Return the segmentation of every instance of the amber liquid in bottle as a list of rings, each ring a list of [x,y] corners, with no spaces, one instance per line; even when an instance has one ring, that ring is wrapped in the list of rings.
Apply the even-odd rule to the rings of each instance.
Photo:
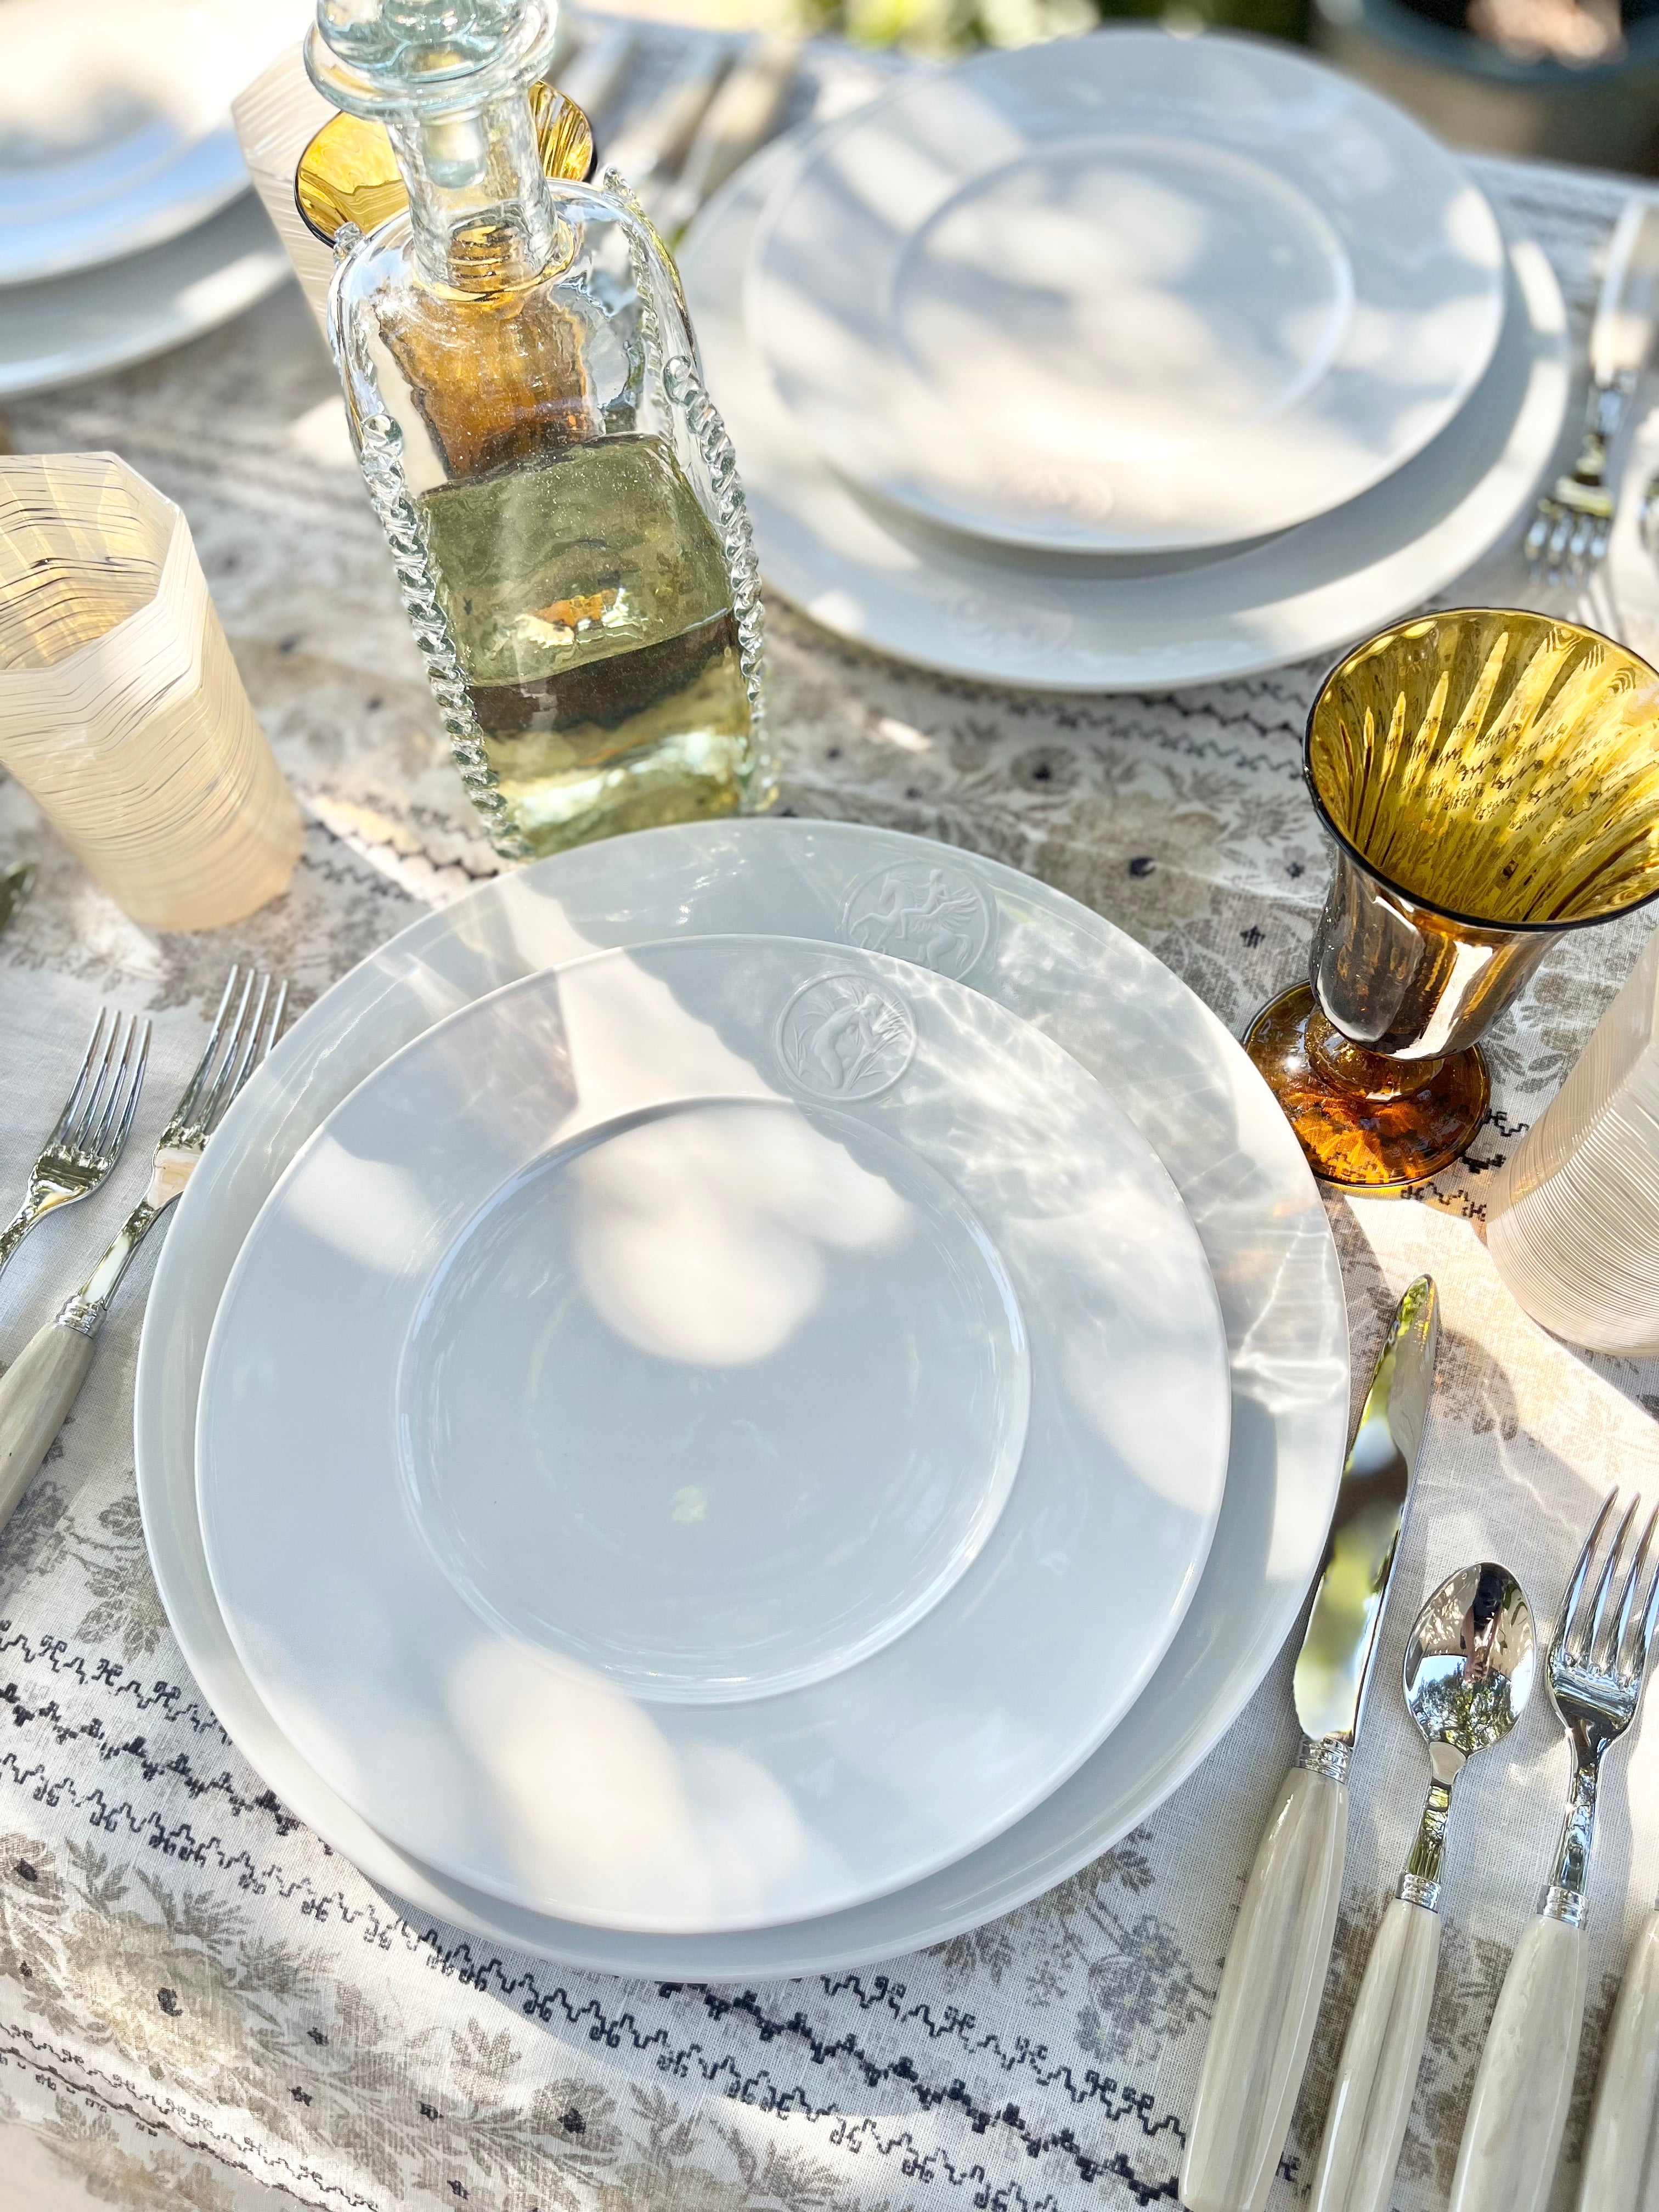
[[[380,334],[450,479],[414,497],[439,601],[449,623],[484,750],[519,848],[539,855],[595,836],[738,811],[753,763],[751,709],[741,668],[729,570],[715,529],[665,440],[608,422],[593,393],[594,325],[558,282],[565,256],[529,283],[511,281],[511,246],[496,227],[483,224],[450,240],[451,269],[467,286],[409,286],[381,304]]]
[[[621,830],[735,811],[749,755],[750,717],[724,557],[713,528],[667,446],[653,436],[617,435],[567,447],[548,459],[433,490],[416,500],[441,602],[451,625],[489,762],[520,829],[538,851],[595,830]]]

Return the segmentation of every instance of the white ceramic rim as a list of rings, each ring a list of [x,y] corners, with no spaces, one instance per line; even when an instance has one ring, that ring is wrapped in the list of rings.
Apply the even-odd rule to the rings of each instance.
[[[1465,404],[1487,369],[1504,319],[1506,285],[1501,233],[1490,205],[1457,157],[1401,109],[1316,56],[1275,40],[1211,30],[1200,40],[1172,38],[1167,31],[1115,24],[1077,40],[980,54],[945,72],[908,72],[877,98],[823,127],[787,182],[772,194],[751,252],[744,319],[781,392],[788,386],[769,342],[769,270],[783,221],[827,161],[862,132],[890,131],[908,146],[930,145],[926,112],[946,82],[1017,71],[1031,77],[1056,64],[1067,78],[1094,73],[1108,104],[1072,123],[1098,125],[1101,144],[1153,128],[1144,122],[1115,126],[1111,101],[1126,54],[1166,63],[1171,71],[1212,57],[1252,72],[1268,94],[1279,85],[1291,115],[1316,90],[1319,114],[1300,135],[1267,123],[1253,151],[1268,173],[1298,190],[1314,214],[1334,227],[1354,285],[1354,315],[1362,318],[1379,283],[1372,261],[1395,261],[1399,193],[1362,185],[1360,205],[1319,159],[1346,118],[1332,111],[1336,103],[1387,142],[1415,192],[1437,188],[1441,198],[1422,234],[1431,243],[1444,235],[1455,203],[1467,204],[1490,262],[1484,271],[1470,255],[1470,276],[1484,275],[1479,335],[1434,398],[1413,411],[1410,430],[1362,459],[1357,440],[1350,468],[1333,489],[1306,487],[1243,531],[1231,522],[1140,530],[1129,539],[1103,527],[1094,545],[1082,527],[1060,538],[975,508],[966,493],[952,503],[917,486],[911,496],[865,469],[841,435],[815,432],[812,394],[799,392],[793,410],[804,433],[817,439],[827,464],[927,525],[1036,552],[1150,555],[1214,548],[1290,528],[1360,496],[1429,445]],[[1337,389],[1372,380],[1364,341],[1352,323],[1328,373],[1295,405],[1317,416]],[[1243,153],[1238,139],[1214,136],[1215,101],[1186,90],[1191,143]],[[1397,289],[1410,258],[1381,283],[1382,306],[1398,315]],[[1180,105],[1184,88],[1174,82],[1158,96],[1166,105]],[[886,271],[872,269],[872,301],[879,294]],[[1159,137],[1177,135],[1166,116],[1155,127]],[[905,234],[895,231],[891,251],[902,255]]]
[[[862,646],[951,676],[1031,690],[1097,693],[1177,690],[1249,675],[1334,651],[1423,605],[1488,553],[1530,511],[1540,481],[1560,447],[1572,383],[1566,312],[1554,270],[1534,241],[1509,236],[1510,307],[1492,364],[1462,410],[1414,459],[1348,505],[1223,557],[1172,556],[1143,564],[983,549],[864,501],[819,458],[778,395],[743,322],[742,290],[754,233],[767,201],[811,140],[810,133],[778,141],[728,180],[702,212],[678,256],[714,396],[742,457],[745,489],[766,583],[827,629]]]
[[[138,1356],[135,1418],[136,1476],[152,1569],[186,1663],[234,1741],[282,1802],[408,1911],[584,1969],[674,1979],[730,1981],[835,1970],[942,1941],[1021,1905],[1085,1864],[1146,1816],[1186,1778],[1238,1716],[1294,1626],[1321,1557],[1346,1443],[1350,1393],[1343,1284],[1323,1206],[1292,1133],[1239,1045],[1189,989],[1132,939],[1079,902],[1005,866],[895,832],[854,824],[774,819],[663,829],[575,852],[492,881],[391,939],[301,1017],[228,1115],[179,1208],[152,1285]],[[766,864],[825,933],[824,878],[854,895],[876,872],[948,861],[981,887],[994,921],[1029,933],[1046,957],[1013,1010],[1061,1034],[1066,1008],[1109,973],[1115,997],[1155,1006],[1170,1057],[1215,1094],[1194,1121],[1200,1141],[1171,1158],[1168,1101],[1154,1084],[1144,1097],[1118,1096],[1161,1152],[1207,1249],[1227,1329],[1234,1392],[1228,1486],[1218,1537],[1241,1512],[1253,1595],[1225,1655],[1206,1588],[1226,1546],[1217,1542],[1177,1646],[1113,1738],[1050,1798],[990,1844],[911,1888],[823,1919],[739,1938],[636,1938],[521,1912],[444,1880],[378,1836],[297,1757],[252,1690],[212,1599],[196,1510],[195,1417],[204,1346],[241,1236],[290,1156],[358,1076],[341,1061],[375,1014],[404,993],[403,1027],[368,1048],[368,1066],[466,998],[599,939],[605,925],[590,914],[581,937],[566,911],[577,895],[611,899],[613,942],[645,935],[629,854],[661,877],[656,896],[665,922],[682,927],[719,861],[738,884]],[[1248,1173],[1268,1181],[1275,1256],[1253,1274],[1227,1214],[1229,1181]],[[1083,1057],[1125,1084],[1108,1032]],[[994,943],[966,969],[966,979],[987,988]]]
[[[9,226],[0,253],[0,292],[100,269],[176,239],[205,222],[248,189],[249,179],[235,131],[228,123],[178,150],[173,159],[109,201],[77,210],[55,223],[22,221]],[[30,232],[45,234],[30,252]]]
[[[104,265],[35,283],[11,285],[0,294],[0,398],[19,396],[103,374],[166,352],[221,325],[249,308],[293,276],[292,266],[257,198],[244,186],[219,212],[180,236]],[[66,344],[60,328],[66,308],[98,328]]]
[[[1202,1245],[1158,1154],[1100,1082],[1056,1043],[969,988],[901,961],[794,935],[672,939],[564,961],[454,1011],[363,1079],[292,1160],[250,1230],[218,1307],[202,1376],[197,1484],[211,1576],[248,1676],[276,1714],[289,1703],[320,1772],[387,1838],[447,1875],[522,1908],[645,1934],[733,1933],[840,1911],[927,1877],[1023,1818],[1100,1746],[1155,1672],[1188,1613],[1215,1531],[1226,1478],[1231,1390],[1219,1304]],[[326,1706],[356,1615],[385,1583],[389,1550],[414,1610],[375,1616],[398,1647],[415,1638],[441,1675],[523,1642],[461,1597],[407,1516],[392,1424],[371,1418],[343,1456],[316,1408],[362,1404],[401,1364],[408,1337],[389,1341],[369,1317],[348,1346],[302,1328],[312,1351],[296,1358],[290,1315],[317,1307],[317,1263],[353,1316],[377,1272],[304,1238],[313,1279],[279,1294],[268,1262],[273,1238],[283,1246],[331,1137],[358,1158],[390,1109],[404,1151],[367,1153],[410,1181],[402,1088],[443,1065],[454,1030],[517,1030],[531,1002],[616,992],[617,963],[658,979],[678,1000],[687,952],[705,954],[725,941],[758,975],[786,964],[804,989],[848,968],[907,994],[931,1105],[896,1084],[839,1110],[933,1168],[987,1234],[1015,1286],[1030,1354],[1030,1420],[996,1522],[973,1562],[915,1620],[848,1666],[720,1702],[695,1698],[636,1705],[637,1720],[686,1771],[713,1747],[805,1806],[809,1863],[780,1867],[763,1900],[747,1882],[708,1917],[683,1921],[612,1857],[599,1879],[548,1852],[514,1853],[505,1791],[487,1838],[474,1826],[478,1792],[433,1790],[418,1814],[421,1777],[405,1752],[370,1779],[357,1698]],[[1000,1060],[1014,1094],[1043,1066],[1047,1095],[1079,1116],[1060,1137],[1061,1158],[1089,1132],[1079,1203],[1110,1206],[1112,1249],[1072,1265],[1019,1230],[1024,1209],[1060,1228],[1064,1216],[1043,1211],[1044,1166],[1026,1183],[1029,1122],[987,1130],[972,1096],[981,1072],[995,1081]],[[1164,1443],[1131,1410],[1147,1386],[1123,1368],[1115,1414],[1078,1390],[1057,1389],[1079,1314],[1093,1309],[1164,1370],[1178,1356],[1186,1431],[1177,1499],[1160,1482]],[[308,1663],[291,1595],[314,1553],[314,1528],[344,1481],[382,1507],[352,1535],[337,1522],[330,1554],[347,1570],[354,1600],[331,1619],[310,1697],[287,1690]],[[464,1771],[486,1776],[490,1761],[467,1723],[432,1717]],[[592,1126],[605,1129],[664,1101],[634,1074]],[[261,1546],[234,1533],[250,1485],[280,1502]],[[703,1095],[789,1102],[769,1081],[769,1036],[757,1042],[752,1088]],[[939,1139],[976,1127],[999,1155],[972,1168]],[[583,1671],[543,1652],[537,1671],[580,1693]],[[479,1188],[470,1159],[434,1167],[437,1186]],[[341,1201],[337,1220],[373,1237],[374,1203]],[[412,1324],[426,1288],[399,1275],[397,1315]],[[1139,1270],[1125,1259],[1135,1222],[1158,1231]],[[231,1607],[234,1587],[267,1624],[261,1637]],[[1030,1669],[997,1684],[1024,1642]],[[1048,1517],[1071,1524],[1070,1538],[1039,1538]],[[240,1383],[246,1372],[261,1398],[255,1415]],[[874,1778],[859,1769],[879,1737]],[[1089,1517],[1103,1481],[1111,1508]],[[629,1899],[600,1911],[599,1889]],[[474,1158],[488,1149],[475,1120]]]

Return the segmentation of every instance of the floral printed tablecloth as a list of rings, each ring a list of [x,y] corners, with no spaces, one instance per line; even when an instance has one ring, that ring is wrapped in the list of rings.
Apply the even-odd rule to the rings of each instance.
[[[12,2212],[106,2206],[246,2212],[282,2205],[427,2212],[1064,2212],[1170,2203],[1218,1970],[1261,1822],[1295,1741],[1285,1656],[1224,1744],[1158,1815],[1050,1896],[942,1948],[817,1979],[736,1989],[645,1984],[569,1972],[400,1912],[295,1820],[240,1757],[184,1668],[149,1577],[133,1486],[130,1405],[148,1256],[119,1303],[91,1384],[0,1547],[0,2201]],[[15,787],[0,781],[0,860],[37,856],[40,880],[0,944],[0,1182],[19,1182],[100,1001],[149,1008],[158,1031],[144,1132],[193,1063],[227,959],[245,952],[286,969],[306,1002],[395,930],[489,871],[446,757],[343,431],[333,377],[297,293],[289,291],[208,342],[121,377],[15,404],[7,428],[21,450],[113,447],[185,507],[249,690],[310,819],[303,861],[288,896],[224,939],[149,936],[94,892]],[[850,650],[780,607],[770,633],[787,808],[927,832],[1028,868],[1093,904],[1154,948],[1233,1026],[1299,968],[1328,866],[1297,775],[1299,735],[1316,666],[1179,695],[1104,701],[1018,696],[921,675]],[[1574,1354],[1525,1319],[1497,1279],[1479,1234],[1486,1178],[1562,1078],[1638,949],[1639,926],[1573,937],[1493,1035],[1494,1109],[1467,1164],[1416,1205],[1332,1203],[1360,1368],[1404,1283],[1431,1267],[1445,1299],[1442,1379],[1355,1786],[1347,1887],[1324,2019],[1275,2203],[1297,2201],[1370,1935],[1416,1822],[1422,1757],[1390,1683],[1417,1598],[1449,1567],[1495,1550],[1553,1607],[1595,1498],[1615,1480],[1659,1493],[1659,1373]],[[1461,1786],[1431,2042],[1393,2201],[1404,2212],[1443,2205],[1473,2069],[1508,1955],[1547,1867],[1565,1769],[1543,1701]],[[1640,1741],[1613,1760],[1594,1879],[1591,1991],[1579,2087],[1586,2094],[1626,1942],[1659,1883],[1659,1753]],[[1489,164],[1483,180],[1554,260],[1581,335],[1621,186],[1610,178]],[[31,1239],[0,1292],[0,1358],[12,1356],[104,1241],[145,1172],[137,1144],[118,1187]],[[1601,617],[1653,649],[1656,597],[1631,533],[1619,546]],[[1516,597],[1525,587],[1511,550],[1451,596]],[[1586,2097],[1581,2094],[1557,2188],[1570,2203]]]

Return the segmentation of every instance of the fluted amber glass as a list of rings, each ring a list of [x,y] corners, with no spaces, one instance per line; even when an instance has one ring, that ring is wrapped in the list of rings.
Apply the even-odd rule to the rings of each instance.
[[[303,221],[321,242],[331,246],[342,228],[351,223],[367,234],[408,206],[409,194],[386,125],[370,118],[342,112],[332,117],[307,143],[295,172],[295,201]],[[544,172],[551,179],[585,180],[592,169],[594,149],[592,130],[585,112],[556,89],[540,81],[530,88],[529,96]]]
[[[1245,1043],[1285,1106],[1316,1171],[1331,1182],[1372,1188],[1401,1188],[1430,1176],[1464,1151],[1485,1113],[1489,1087],[1476,1042],[1562,932],[1622,915],[1659,894],[1659,676],[1640,659],[1591,630],[1530,611],[1462,608],[1395,625],[1349,655],[1326,680],[1310,714],[1304,764],[1316,808],[1337,846],[1337,867],[1313,940],[1310,986],[1281,995],[1253,1024]]]

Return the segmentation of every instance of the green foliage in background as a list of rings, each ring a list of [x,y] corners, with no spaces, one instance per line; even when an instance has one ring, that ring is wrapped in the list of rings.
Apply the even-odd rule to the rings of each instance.
[[[1305,38],[1308,0],[794,0],[803,29],[834,33],[872,46],[897,46],[930,55],[958,53],[980,45],[1011,47],[1091,30],[1104,20],[1164,21],[1173,28],[1230,27],[1297,40]]]

